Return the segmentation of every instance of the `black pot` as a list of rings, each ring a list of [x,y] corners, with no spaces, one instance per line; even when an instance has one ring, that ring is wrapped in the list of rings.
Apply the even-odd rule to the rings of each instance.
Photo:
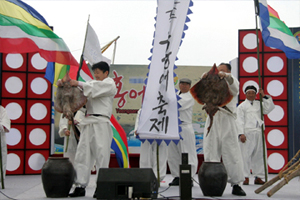
[[[200,187],[204,196],[222,196],[223,193],[226,187],[227,181],[227,172],[224,166],[221,162],[203,162],[199,170],[198,174],[198,178],[200,183]]]
[[[43,187],[47,197],[57,198],[64,197],[68,197],[69,192],[73,184],[74,179],[75,175],[75,171],[73,166],[71,162],[70,163],[69,158],[55,157],[49,157],[47,161],[45,163],[42,168],[42,172],[41,174]]]

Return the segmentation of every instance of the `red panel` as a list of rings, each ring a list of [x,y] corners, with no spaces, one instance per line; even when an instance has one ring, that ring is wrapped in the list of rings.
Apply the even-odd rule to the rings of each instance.
[[[266,127],[265,132],[264,130],[266,143],[267,144],[267,148],[276,149],[287,149],[288,147],[288,128],[286,127]]]
[[[27,103],[27,110],[28,108],[27,115],[27,123],[35,124],[46,123],[50,123],[51,121],[51,100],[28,100]],[[38,114],[38,118],[37,116]]]
[[[264,76],[286,76],[287,74],[287,59],[284,53],[264,53]]]
[[[26,71],[27,58],[27,54],[19,54],[21,55],[23,59],[23,63],[18,67],[17,68],[8,66],[7,60],[9,56],[8,55],[10,54],[3,54],[2,64],[3,62],[2,69],[4,71],[16,71],[20,72],[22,71]]]
[[[288,111],[287,108],[287,101],[274,101],[275,106],[276,106],[274,110],[269,113],[269,114],[264,116],[265,122],[267,125],[274,126],[287,126]],[[275,121],[273,118],[273,121],[268,117],[272,115],[274,119],[275,116]]]
[[[265,43],[263,43],[263,46],[264,52],[283,52],[280,50],[275,48],[271,48],[265,45]]]
[[[268,94],[272,96],[273,100],[287,100],[287,77],[265,77],[264,80],[264,90],[265,94]],[[270,83],[271,81],[271,85]]]
[[[50,125],[29,125],[28,124],[26,134],[27,132],[26,143],[26,149],[49,149],[50,143]],[[42,131],[32,131],[34,130],[38,130],[41,129],[44,131],[45,135],[44,135]],[[36,135],[37,133],[41,133],[41,135]]]
[[[43,58],[41,57],[39,53],[29,53],[28,56],[28,71],[31,72],[44,72],[46,71],[47,61]]]
[[[49,150],[42,150],[38,151],[32,150],[28,150],[27,152],[26,150],[25,159],[26,159],[25,164],[25,174],[40,174],[43,165],[47,160],[49,156]]]
[[[246,95],[244,93],[244,89],[249,85],[253,85],[258,88],[259,86],[259,82],[257,77],[249,77],[247,78],[241,78],[239,79],[240,85],[239,99],[241,100],[245,100],[246,99]],[[256,98],[257,99],[259,99],[259,95],[257,93]]]
[[[15,154],[19,157],[20,161],[19,167],[18,167],[14,170],[13,171],[9,171],[7,168],[6,173],[6,174],[10,175],[14,174],[15,175],[20,174],[18,175],[23,174],[24,170],[24,151],[22,150],[8,150],[8,157],[7,164],[10,165],[15,165],[9,162],[17,163],[15,161],[17,160],[10,160],[9,158],[9,154]]]
[[[239,52],[257,52],[257,48],[256,46],[257,42],[256,35],[256,31],[254,30],[239,30]],[[261,53],[262,49],[262,43],[263,42],[259,42],[259,50]],[[260,41],[262,41],[261,33],[259,32],[258,36],[259,40]],[[248,47],[251,46],[250,48]]]
[[[6,108],[6,110],[10,112],[10,111],[7,107],[7,105],[12,103],[16,103],[20,105],[22,109],[22,113],[19,118],[15,119],[11,119],[11,123],[25,123],[25,110],[26,112],[25,108],[26,108],[25,100],[11,99],[2,99],[2,106]],[[8,113],[9,116],[13,114],[9,113]],[[13,109],[12,112],[15,112]]]
[[[282,168],[288,163],[288,151],[286,150],[269,150],[267,151],[268,159],[268,172],[271,173],[279,173]],[[274,159],[274,158],[278,158],[275,162],[277,162],[277,164],[273,165],[270,162],[271,157],[274,162]],[[275,155],[271,155],[275,153],[275,154],[277,153],[281,155],[281,156],[276,157],[278,156],[272,157]],[[276,169],[275,169],[270,166],[276,166]],[[278,167],[283,166],[280,168]],[[277,169],[278,168],[280,169]]]
[[[254,76],[258,77],[258,67],[254,68],[256,65],[257,67],[257,54],[239,54],[239,76]],[[260,72],[262,76],[262,64],[261,53],[260,55]]]
[[[2,97],[15,98],[25,98],[26,96],[26,73],[19,73],[3,72],[2,75]]]
[[[7,148],[10,149],[24,149],[25,137],[25,125],[17,125],[13,124],[12,123],[11,128],[17,129],[20,132],[21,136],[19,143],[15,144],[16,145],[11,145],[7,143]]]
[[[28,86],[27,84],[28,92],[28,98],[44,98],[51,99],[51,86],[50,82],[45,79],[44,78],[44,74],[38,74],[28,73]],[[41,81],[36,82],[32,82],[38,80],[38,78],[41,78],[46,81],[44,82],[39,82]],[[45,82],[45,87],[39,88],[40,87],[36,84],[44,84]]]

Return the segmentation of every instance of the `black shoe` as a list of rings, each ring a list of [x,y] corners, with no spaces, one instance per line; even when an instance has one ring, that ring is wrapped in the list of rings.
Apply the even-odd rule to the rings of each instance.
[[[93,195],[93,198],[97,198],[97,191],[96,189]]]
[[[69,196],[72,197],[78,197],[85,196],[85,188],[81,187],[76,187],[74,191],[72,192],[74,193],[70,193]]]
[[[171,183],[169,183],[169,186],[179,186],[179,177],[175,177]]]
[[[246,194],[242,188],[238,185],[233,185],[232,193],[233,195],[242,196],[246,196]]]

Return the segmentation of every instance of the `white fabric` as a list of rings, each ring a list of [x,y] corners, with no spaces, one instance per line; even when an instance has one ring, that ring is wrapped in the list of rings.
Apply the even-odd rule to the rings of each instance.
[[[67,138],[64,131],[68,129],[68,119],[66,118],[62,118],[62,116],[61,114],[59,125],[59,133],[60,137],[65,137],[64,140],[64,157],[68,157],[71,163],[74,164],[74,162],[77,146],[77,142],[75,136],[74,131],[72,127],[70,129],[70,134],[69,139],[67,152],[66,153]],[[85,116],[84,110],[86,109],[80,110],[79,109],[74,117],[74,121],[75,120],[79,123],[85,117],[84,114]],[[75,126],[78,128],[79,132],[80,130],[79,124]]]
[[[183,93],[179,95],[181,98],[178,102],[181,106],[179,109],[179,117],[182,122],[181,126],[182,130],[181,135],[183,139],[178,142],[177,146],[175,143],[171,142],[168,147],[168,163],[171,173],[172,177],[179,177],[179,167],[182,162],[181,157],[182,159],[182,153],[188,153],[188,162],[191,166],[191,175],[193,176],[196,172],[198,164],[197,154],[196,150],[196,146],[194,130],[192,124],[192,112],[194,103],[194,99],[190,93],[191,92]]]
[[[102,56],[101,49],[97,34],[96,34],[94,30],[88,22],[87,28],[85,44],[84,47],[83,55],[85,60],[86,60],[93,65],[94,64],[99,62],[103,60]]]
[[[104,115],[98,117],[90,115],[84,118],[80,123],[81,133],[80,139],[77,147],[77,151],[75,157],[75,163],[74,165],[77,175],[75,179],[75,185],[85,187],[88,185],[91,172],[92,164],[95,159],[96,163],[96,168],[98,173],[100,168],[108,168],[110,159],[110,150],[113,134],[110,124],[110,118],[112,110],[113,99],[116,93],[116,87],[114,81],[108,77],[102,81],[98,81],[94,80],[83,83],[83,89],[84,95],[88,96],[88,101],[86,105],[87,113],[90,114],[99,114]]]
[[[155,140],[151,145],[148,140],[143,143],[141,143],[140,150],[139,168],[152,168],[153,172],[158,179],[157,170],[157,144]],[[167,159],[168,151],[166,143],[163,140],[159,146],[159,169],[160,181],[163,180],[166,175],[167,167]],[[136,119],[134,131],[136,131],[138,126],[139,118],[140,113],[141,109],[139,109]]]
[[[182,35],[189,7],[190,1],[182,1],[178,2],[172,1],[158,0],[157,5],[158,3],[155,30],[153,45],[153,53],[149,70],[148,81],[143,102],[141,115],[139,122],[138,130],[140,138],[144,139],[146,138],[175,139],[179,140],[178,129],[178,118],[177,101],[175,92],[173,72],[174,65],[179,47],[182,40]]]
[[[5,108],[1,106],[0,107],[0,126],[2,127],[2,131],[0,132],[1,140],[1,146],[2,158],[2,162],[3,168],[2,166],[3,172],[3,178],[5,179],[6,172],[7,158],[7,150],[6,137],[6,133],[8,133],[11,127],[11,122],[8,116]],[[1,172],[0,174],[0,179],[1,177]]]
[[[205,162],[220,162],[222,157],[223,163],[227,171],[228,177],[228,182],[232,184],[240,184],[244,180],[243,169],[243,161],[238,141],[238,134],[236,120],[236,101],[239,90],[239,83],[237,79],[233,77],[233,83],[230,85],[228,84],[230,91],[233,96],[232,101],[225,106],[232,112],[228,112],[227,110],[220,108],[213,117],[213,122],[212,126],[208,135],[207,134],[207,129],[210,123],[210,119],[208,115],[204,129],[203,147],[204,151],[204,158]]]
[[[262,135],[261,126],[263,121],[261,120],[260,101],[254,100],[252,106],[250,101],[246,99],[246,100],[239,105],[237,109],[237,115],[238,133],[246,135],[246,142],[244,143],[240,141],[240,146],[243,157],[244,165],[244,177],[250,177],[250,169],[252,169],[253,176],[257,177],[264,178],[265,174],[264,165],[263,152]],[[263,98],[263,114],[267,114],[271,112],[275,107],[275,106],[271,97],[272,96],[268,96],[268,99]]]

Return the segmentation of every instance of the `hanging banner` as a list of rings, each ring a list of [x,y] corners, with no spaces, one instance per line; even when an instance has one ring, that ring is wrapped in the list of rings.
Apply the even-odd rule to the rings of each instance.
[[[174,65],[178,51],[184,35],[183,31],[187,29],[185,23],[189,21],[187,15],[191,13],[188,7],[192,5],[190,0],[181,0],[183,1],[173,0],[157,0],[158,3],[154,39],[152,53],[153,53],[150,59],[149,72],[146,89],[137,131],[139,134],[140,139],[173,140],[179,140],[178,106],[176,93],[174,85]]]

